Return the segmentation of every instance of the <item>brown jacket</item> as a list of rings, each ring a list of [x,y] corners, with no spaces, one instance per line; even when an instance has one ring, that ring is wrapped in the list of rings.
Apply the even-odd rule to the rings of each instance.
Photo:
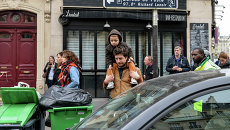
[[[110,65],[114,65],[112,64],[117,62],[115,62],[115,58],[113,54],[113,49],[114,51],[115,47],[111,45],[110,40],[110,36],[113,35],[118,35],[120,43],[119,41],[119,44],[116,46],[120,46],[121,44],[127,46],[128,46],[125,42],[122,41],[122,37],[120,32],[118,30],[114,29],[109,33],[108,40],[109,45],[106,46],[106,66],[108,67]],[[129,46],[128,48],[129,48],[129,52],[128,56],[134,58],[132,50]]]
[[[114,79],[114,83],[115,87],[112,89],[111,89],[110,93],[110,97],[113,98],[122,93],[132,88],[132,84],[130,83],[131,81],[130,73],[128,72],[130,72],[128,68],[124,68],[122,75],[122,76],[121,80],[120,77],[119,72],[117,66],[115,69]],[[138,81],[138,83],[142,83],[143,81],[142,75],[140,69],[136,67],[137,73],[139,74],[140,78]],[[103,87],[106,88],[107,84],[106,86],[103,82]]]

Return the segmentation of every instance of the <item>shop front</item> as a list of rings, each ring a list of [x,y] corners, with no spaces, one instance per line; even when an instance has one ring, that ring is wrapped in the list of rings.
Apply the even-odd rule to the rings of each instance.
[[[102,8],[96,8],[91,6],[87,8],[82,5],[74,7],[75,6],[68,6],[69,3],[64,1],[63,14],[59,17],[59,21],[63,26],[63,49],[74,51],[81,61],[81,65],[83,70],[81,78],[81,88],[82,88],[88,91],[95,97],[107,97],[107,92],[102,88],[102,84],[105,77],[106,70],[105,59],[105,48],[108,43],[107,36],[112,29],[117,29],[122,33],[123,39],[132,49],[134,53],[134,60],[136,64],[141,70],[143,75],[146,67],[143,61],[146,55],[152,55],[152,38],[153,40],[152,31],[152,10],[115,10]],[[173,53],[173,47],[180,45],[183,49],[183,53],[186,57],[186,47],[187,49],[186,40],[187,16],[186,11],[179,11],[159,10],[158,13],[158,52],[158,58],[159,76],[167,75],[165,69],[168,59]],[[178,5],[183,9],[186,7]],[[103,5],[96,5],[99,7]]]

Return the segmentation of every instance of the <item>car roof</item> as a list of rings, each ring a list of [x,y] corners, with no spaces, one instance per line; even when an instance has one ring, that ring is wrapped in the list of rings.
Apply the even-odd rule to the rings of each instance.
[[[144,111],[131,121],[126,124],[122,129],[133,129],[142,128],[144,123],[145,124],[150,121],[148,120],[153,120],[153,118],[160,114],[169,107],[173,105],[180,100],[185,99],[183,98],[188,97],[192,98],[193,94],[195,97],[195,94],[212,88],[216,88],[217,86],[230,85],[230,79],[229,81],[230,75],[230,69],[223,69],[219,70],[214,70],[186,72],[184,73],[166,76],[163,76],[161,80],[161,78],[157,79],[161,81],[161,82],[165,80],[165,84],[170,84],[171,81],[173,86],[167,95],[168,96],[162,97],[160,102],[157,102],[150,107]],[[152,81],[152,83],[156,81],[154,79],[147,82],[151,83]],[[156,118],[155,121],[159,119],[160,118]]]

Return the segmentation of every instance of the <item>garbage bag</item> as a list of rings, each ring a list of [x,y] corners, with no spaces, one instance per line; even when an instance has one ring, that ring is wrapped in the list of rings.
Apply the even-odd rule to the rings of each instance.
[[[39,103],[42,109],[51,109],[55,107],[61,107],[78,106],[83,106],[88,105],[92,102],[92,98],[91,94],[81,89],[75,88],[64,88],[60,86],[56,85],[54,85],[48,89],[41,98]]]

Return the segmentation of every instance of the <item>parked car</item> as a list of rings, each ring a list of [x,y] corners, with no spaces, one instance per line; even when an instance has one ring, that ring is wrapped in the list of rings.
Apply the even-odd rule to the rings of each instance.
[[[157,130],[181,130],[200,129],[204,130],[215,129],[230,129],[230,69],[224,70],[214,70],[190,72],[170,75],[157,78],[150,80],[138,85],[127,92],[123,93],[107,103],[96,111],[90,116],[70,129],[74,130],[78,129],[115,129],[134,130],[138,129]]]

